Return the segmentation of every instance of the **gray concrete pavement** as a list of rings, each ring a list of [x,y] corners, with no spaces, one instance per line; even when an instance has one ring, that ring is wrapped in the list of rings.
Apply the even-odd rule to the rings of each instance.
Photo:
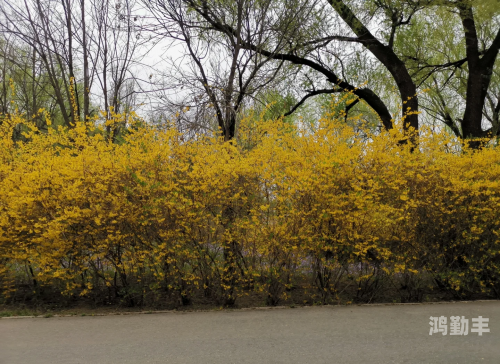
[[[313,307],[261,310],[246,310],[118,316],[16,319],[0,319],[0,364],[77,364],[98,363],[106,364],[187,363],[216,364],[235,363],[354,363],[386,364],[391,363],[462,363],[466,364],[477,363],[500,364],[500,301],[412,305]],[[452,316],[464,316],[470,320],[468,336],[429,335],[429,316]],[[472,325],[471,319],[480,316],[488,318],[490,333],[479,334],[470,332]]]

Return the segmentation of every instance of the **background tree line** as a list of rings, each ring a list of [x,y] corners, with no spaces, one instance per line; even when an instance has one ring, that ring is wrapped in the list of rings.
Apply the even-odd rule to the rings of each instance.
[[[459,138],[499,137],[500,75],[498,56],[500,45],[500,2],[496,0],[226,0],[22,0],[0,4],[0,112],[9,113],[13,97],[19,107],[29,115],[35,115],[41,106],[50,111],[59,124],[69,127],[77,118],[84,119],[103,110],[105,118],[110,118],[110,113],[140,109],[148,121],[160,122],[174,118],[180,129],[194,134],[221,129],[226,140],[233,138],[242,115],[250,109],[261,110],[271,102],[270,117],[284,116],[292,122],[302,121],[312,128],[316,117],[331,106],[331,95],[346,96],[340,111],[349,123],[349,115],[363,114],[362,123],[373,128],[392,129],[396,120],[404,120],[405,127],[417,129],[426,122],[446,129]],[[126,125],[117,125],[106,130],[114,140]],[[15,97],[8,80],[14,80]],[[154,58],[154,65],[145,62]]]
[[[34,116],[40,129],[46,128],[41,118],[36,118],[39,109],[43,108],[50,112],[55,124],[71,128],[77,120],[83,120],[102,112],[105,119],[110,119],[112,113],[129,112],[135,105],[135,80],[132,70],[140,60],[139,50],[144,43],[137,23],[140,19],[132,15],[133,1],[113,1],[28,0],[16,2],[5,2],[0,6],[1,20],[0,57],[2,88],[0,108],[3,113],[9,113],[14,105],[30,117]],[[122,125],[108,127],[108,134],[114,139]]]

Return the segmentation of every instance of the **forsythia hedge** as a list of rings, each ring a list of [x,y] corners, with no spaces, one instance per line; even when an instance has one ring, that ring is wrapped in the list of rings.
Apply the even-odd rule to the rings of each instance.
[[[170,300],[186,304],[199,292],[221,304],[233,304],[238,297],[252,291],[265,292],[268,304],[277,304],[302,282],[308,283],[311,297],[320,302],[335,301],[341,291],[351,292],[352,298],[369,302],[389,287],[400,293],[402,301],[419,300],[427,284],[464,298],[479,294],[500,297],[500,149],[491,147],[472,152],[443,134],[421,131],[419,146],[412,152],[397,131],[376,136],[355,134],[354,130],[326,117],[312,133],[278,121],[242,122],[238,142],[225,142],[214,136],[185,141],[175,128],[163,130],[145,126],[130,129],[123,144],[109,143],[102,128],[94,123],[78,123],[74,129],[51,128],[45,134],[26,123],[25,142],[12,142],[12,126],[24,123],[18,115],[4,119],[0,129],[0,293],[4,300],[56,292],[68,297],[88,296],[99,302],[118,299],[130,305]]]

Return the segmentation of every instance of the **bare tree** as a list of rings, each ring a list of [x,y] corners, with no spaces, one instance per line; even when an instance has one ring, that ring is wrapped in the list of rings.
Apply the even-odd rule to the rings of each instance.
[[[95,78],[99,86],[99,95],[103,101],[103,109],[106,114],[106,119],[110,119],[113,113],[119,113],[123,111],[122,106],[125,100],[132,100],[131,96],[136,92],[134,87],[136,78],[134,71],[134,66],[140,59],[139,50],[146,42],[141,36],[141,25],[139,21],[143,18],[133,13],[136,6],[134,0],[122,0],[113,2],[108,0],[91,0],[90,15],[92,22],[92,32],[87,35],[90,43],[90,56],[93,66],[92,82]],[[108,136],[114,141],[120,130],[125,125],[107,125]]]
[[[295,65],[292,69],[288,68],[288,76],[296,77],[301,82],[296,89],[302,88],[302,94],[297,104],[289,109],[288,115],[295,111],[311,97],[319,95],[349,92],[366,102],[377,114],[386,129],[392,129],[393,117],[388,107],[377,93],[365,86],[360,87],[346,77],[343,63],[336,50],[323,51],[336,40],[349,41],[355,39],[347,36],[333,36],[325,35],[326,30],[335,20],[325,11],[321,1],[295,0],[272,0],[262,1],[242,0],[235,2],[221,2],[190,0],[178,1],[197,15],[200,26],[224,34],[230,41],[239,40],[240,48],[254,52],[273,60]],[[226,7],[240,2],[247,11],[242,12],[244,18],[243,23],[249,25],[243,34],[235,28],[236,22],[228,14]],[[260,26],[256,26],[251,14],[257,9],[266,9]]]
[[[248,100],[253,100],[261,90],[275,82],[283,65],[283,61],[273,62],[270,58],[243,46],[249,37],[256,42],[263,42],[264,32],[255,32],[255,29],[265,28],[271,25],[269,15],[270,9],[265,1],[262,7],[252,7],[248,1],[242,0],[228,2],[220,11],[223,16],[234,25],[234,34],[228,36],[213,30],[212,26],[203,21],[196,12],[191,11],[189,2],[181,0],[162,0],[158,1],[145,1],[144,5],[152,12],[157,23],[161,28],[158,32],[168,37],[181,49],[176,58],[170,56],[170,71],[165,81],[175,85],[176,95],[167,92],[162,95],[171,111],[178,110],[174,113],[179,120],[189,120],[191,127],[197,129],[209,127],[211,119],[219,127],[225,140],[229,140],[235,137],[239,113]]]

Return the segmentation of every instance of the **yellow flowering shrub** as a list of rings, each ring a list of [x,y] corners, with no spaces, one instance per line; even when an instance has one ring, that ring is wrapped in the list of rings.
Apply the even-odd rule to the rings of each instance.
[[[434,289],[449,292],[460,298],[478,295],[500,296],[500,148],[489,147],[473,152],[444,134],[421,130],[417,149],[401,142],[404,137],[397,129],[390,133],[359,135],[333,118],[322,119],[313,133],[279,121],[242,122],[238,141],[226,142],[215,136],[185,141],[175,128],[160,130],[149,126],[130,127],[121,144],[111,143],[103,127],[94,121],[78,122],[72,130],[53,127],[43,134],[17,114],[4,119],[0,127],[0,288],[3,299],[16,299],[27,292],[34,297],[43,297],[44,291],[72,297],[88,296],[99,302],[118,301],[130,305],[170,302],[187,304],[200,293],[214,302],[230,305],[250,291],[262,292],[271,306],[290,296],[297,285],[304,284],[312,301],[331,302],[346,294],[353,300],[371,302],[390,288],[404,301],[420,300],[430,281]],[[25,125],[25,141],[12,142],[13,125]],[[135,123],[131,120],[118,120],[122,125]]]

